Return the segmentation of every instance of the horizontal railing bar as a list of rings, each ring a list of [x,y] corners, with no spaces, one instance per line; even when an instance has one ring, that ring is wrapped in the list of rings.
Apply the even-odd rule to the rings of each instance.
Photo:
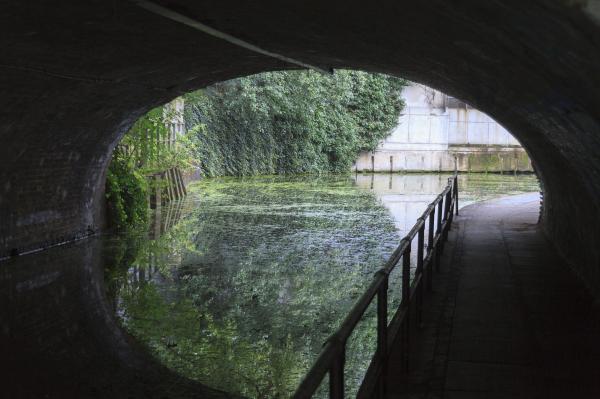
[[[319,387],[329,370],[330,366],[333,361],[339,354],[342,348],[339,342],[334,341],[330,339],[325,344],[323,349],[314,364],[314,365],[305,376],[301,383],[295,392],[292,398],[299,399],[309,399]]]
[[[342,323],[338,329],[337,333],[335,334],[341,342],[345,343],[347,339],[351,334],[354,328],[359,321],[377,293],[385,278],[387,278],[387,273],[384,269],[380,269],[375,275],[374,279],[365,292],[361,296]]]
[[[439,195],[431,202],[430,206],[434,207],[437,206],[438,203],[442,200],[442,196],[440,195]]]
[[[419,219],[423,219],[426,220],[434,209],[435,209],[435,205],[433,203],[429,205],[428,206],[423,213]]]
[[[425,223],[423,218],[418,218],[416,223],[409,232],[404,238],[405,240],[412,241],[418,232],[421,227]]]
[[[434,212],[437,205],[443,199],[443,195],[441,194],[436,197],[436,199],[430,204],[429,204],[419,219],[423,219],[426,220],[432,212]]]
[[[388,274],[392,271],[399,261],[403,255],[410,243],[407,239],[402,239],[397,249],[393,252],[388,261],[387,261],[382,269]]]

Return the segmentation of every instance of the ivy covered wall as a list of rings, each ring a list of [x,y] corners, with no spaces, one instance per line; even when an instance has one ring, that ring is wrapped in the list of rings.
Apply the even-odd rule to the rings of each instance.
[[[269,72],[220,83],[186,95],[185,119],[187,128],[197,141],[197,158],[204,176],[305,173],[343,172],[349,171],[360,150],[372,150],[396,125],[403,103],[400,94],[406,81],[388,76],[355,71],[338,70],[331,76],[308,70],[302,71]]]
[[[407,82],[390,76],[354,71],[338,70],[332,76],[310,71],[292,71],[264,73],[223,82],[186,95],[184,113],[187,132],[174,140],[169,129],[169,122],[180,115],[172,115],[174,108],[168,106],[155,108],[135,123],[115,150],[107,175],[106,192],[110,225],[121,231],[147,222],[148,186],[145,176],[171,168],[178,168],[184,171],[199,167],[204,176],[345,172],[349,171],[361,150],[371,150],[393,130],[404,104],[399,94]]]

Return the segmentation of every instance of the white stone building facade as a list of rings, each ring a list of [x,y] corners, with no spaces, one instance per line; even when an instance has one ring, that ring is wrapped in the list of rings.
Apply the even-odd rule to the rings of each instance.
[[[461,171],[483,172],[516,171],[531,171],[532,167],[526,152],[509,132],[486,114],[438,91],[419,84],[411,84],[403,90],[402,96],[405,102],[405,107],[399,118],[398,124],[389,137],[382,141],[374,151],[361,153],[355,165],[356,171],[394,172],[429,171],[452,171],[456,168]]]

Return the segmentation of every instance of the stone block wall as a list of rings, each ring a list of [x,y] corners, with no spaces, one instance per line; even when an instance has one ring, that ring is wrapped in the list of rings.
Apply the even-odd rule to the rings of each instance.
[[[358,171],[389,172],[447,172],[456,169],[465,172],[533,172],[528,155],[515,138],[501,125],[484,113],[462,102],[447,96],[441,92],[419,84],[412,84],[404,89],[402,96],[406,106],[399,118],[398,124],[389,137],[382,141],[374,152],[361,152],[353,168]]]

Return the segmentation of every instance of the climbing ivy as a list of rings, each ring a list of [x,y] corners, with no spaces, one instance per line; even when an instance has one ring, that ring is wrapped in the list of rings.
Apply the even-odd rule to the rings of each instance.
[[[360,150],[373,150],[380,140],[386,137],[395,125],[403,105],[400,94],[406,81],[384,75],[353,71],[340,70],[329,76],[308,70],[263,73],[220,83],[186,95],[185,121],[188,129],[198,141],[197,155],[202,171],[206,176],[299,173],[345,172],[349,170]]]
[[[125,230],[130,227],[138,226],[145,223],[148,217],[147,192],[147,182],[144,176],[133,166],[131,161],[121,154],[120,148],[117,148],[107,172],[106,185],[106,192],[108,216],[109,221],[112,226],[119,230]]]

